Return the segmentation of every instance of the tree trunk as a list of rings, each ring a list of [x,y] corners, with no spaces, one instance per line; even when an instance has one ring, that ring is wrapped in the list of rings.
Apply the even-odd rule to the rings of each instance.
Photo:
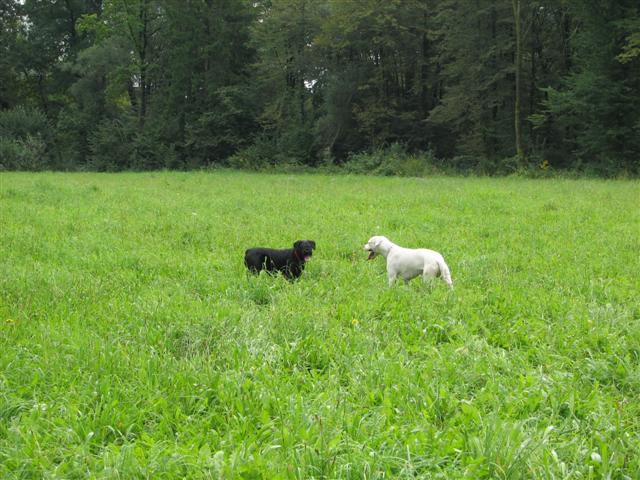
[[[529,112],[532,113],[535,111],[537,86],[537,64],[536,57],[539,57],[542,61],[542,51],[541,46],[542,42],[540,37],[541,33],[540,23],[536,13],[533,17],[531,23],[531,53],[529,91]],[[533,140],[533,128],[532,124],[529,124],[529,138]]]
[[[516,43],[515,62],[515,101],[514,116],[515,138],[516,155],[522,159],[524,156],[524,150],[522,133],[521,112],[521,87],[522,65],[522,53],[521,10],[520,0],[512,0],[514,18]]]
[[[305,103],[306,93],[305,77],[306,71],[306,27],[307,29],[306,20],[305,0],[301,1],[301,23],[299,43],[298,47],[299,49],[298,69],[299,95],[299,105],[302,124],[305,125],[307,120],[306,115]]]
[[[141,25],[139,58],[140,62],[140,99],[139,122],[140,131],[144,128],[146,118],[148,98],[149,92],[147,70],[147,55],[148,33],[148,0],[145,0],[140,3],[140,19]]]

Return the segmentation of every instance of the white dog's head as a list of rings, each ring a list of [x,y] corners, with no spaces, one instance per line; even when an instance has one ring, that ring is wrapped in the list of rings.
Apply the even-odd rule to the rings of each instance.
[[[383,236],[372,236],[364,246],[364,250],[370,252],[369,255],[368,260],[375,258],[379,254],[384,254],[389,250],[384,248],[390,242],[388,238]]]

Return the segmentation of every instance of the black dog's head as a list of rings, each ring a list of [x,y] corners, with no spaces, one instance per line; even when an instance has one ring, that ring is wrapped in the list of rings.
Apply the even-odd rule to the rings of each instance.
[[[305,262],[306,262],[310,259],[312,255],[312,251],[316,248],[316,243],[312,240],[297,240],[293,245],[294,251],[297,257]]]

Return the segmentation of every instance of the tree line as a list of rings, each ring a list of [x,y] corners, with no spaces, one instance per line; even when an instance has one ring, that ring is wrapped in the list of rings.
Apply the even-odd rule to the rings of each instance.
[[[640,172],[640,4],[635,0],[27,0],[0,0],[0,164],[5,168],[93,169],[98,170],[189,168],[223,165],[254,167],[287,164],[315,166],[348,164],[358,160],[364,167],[386,161],[375,152],[400,152],[400,159],[421,158],[447,168],[503,172],[527,167],[582,170],[604,175]]]

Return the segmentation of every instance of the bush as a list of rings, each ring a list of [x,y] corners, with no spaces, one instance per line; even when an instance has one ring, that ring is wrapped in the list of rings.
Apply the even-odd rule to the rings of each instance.
[[[73,105],[71,105],[59,111],[55,128],[55,153],[57,158],[56,167],[65,170],[76,170],[86,168],[90,153],[89,145],[88,141],[90,133],[95,131],[95,118]]]
[[[390,176],[418,177],[438,172],[438,161],[430,150],[429,151],[413,154],[407,152],[402,145],[395,143],[388,148],[376,150],[372,152],[367,152],[352,154],[344,166],[346,171],[350,173]]]
[[[458,155],[453,157],[446,160],[447,168],[453,171],[463,173],[476,173],[479,169],[478,165],[483,162],[479,162],[477,157],[470,155]]]
[[[274,143],[266,137],[260,137],[252,144],[229,157],[226,162],[228,166],[239,169],[260,170],[274,166],[277,162],[278,156],[278,151]]]
[[[46,168],[50,159],[48,154],[47,141],[50,130],[47,118],[40,110],[23,107],[18,107],[10,110],[0,111],[0,165],[3,169],[24,170],[38,170]]]
[[[132,168],[136,170],[152,170],[166,168],[176,168],[181,166],[177,159],[175,148],[173,144],[166,145],[157,132],[151,131],[144,131],[135,136],[130,160]]]
[[[133,134],[134,130],[127,124],[116,120],[105,120],[98,125],[91,133],[88,140],[90,153],[89,156],[89,168],[93,170],[104,171],[113,171],[126,169],[131,167],[131,159],[133,151]]]
[[[0,169],[15,170],[41,170],[47,167],[47,162],[45,153],[46,147],[43,141],[38,137],[28,135],[23,139],[13,139],[4,137],[0,137]]]
[[[0,111],[0,137],[4,138],[25,139],[29,136],[39,136],[43,137],[50,132],[47,117],[39,110],[20,106],[10,110]]]
[[[100,123],[89,135],[89,157],[88,168],[92,170],[106,171],[137,170],[154,170],[166,168],[184,168],[184,164],[180,162],[175,148],[175,144],[166,142],[161,136],[161,131],[150,122],[140,133],[135,119],[127,117],[116,119],[107,119]]]
[[[277,139],[277,146],[274,159],[276,164],[293,165],[308,165],[315,161],[316,157],[313,152],[313,145],[314,141],[313,134],[308,128],[301,124],[289,126]]]

